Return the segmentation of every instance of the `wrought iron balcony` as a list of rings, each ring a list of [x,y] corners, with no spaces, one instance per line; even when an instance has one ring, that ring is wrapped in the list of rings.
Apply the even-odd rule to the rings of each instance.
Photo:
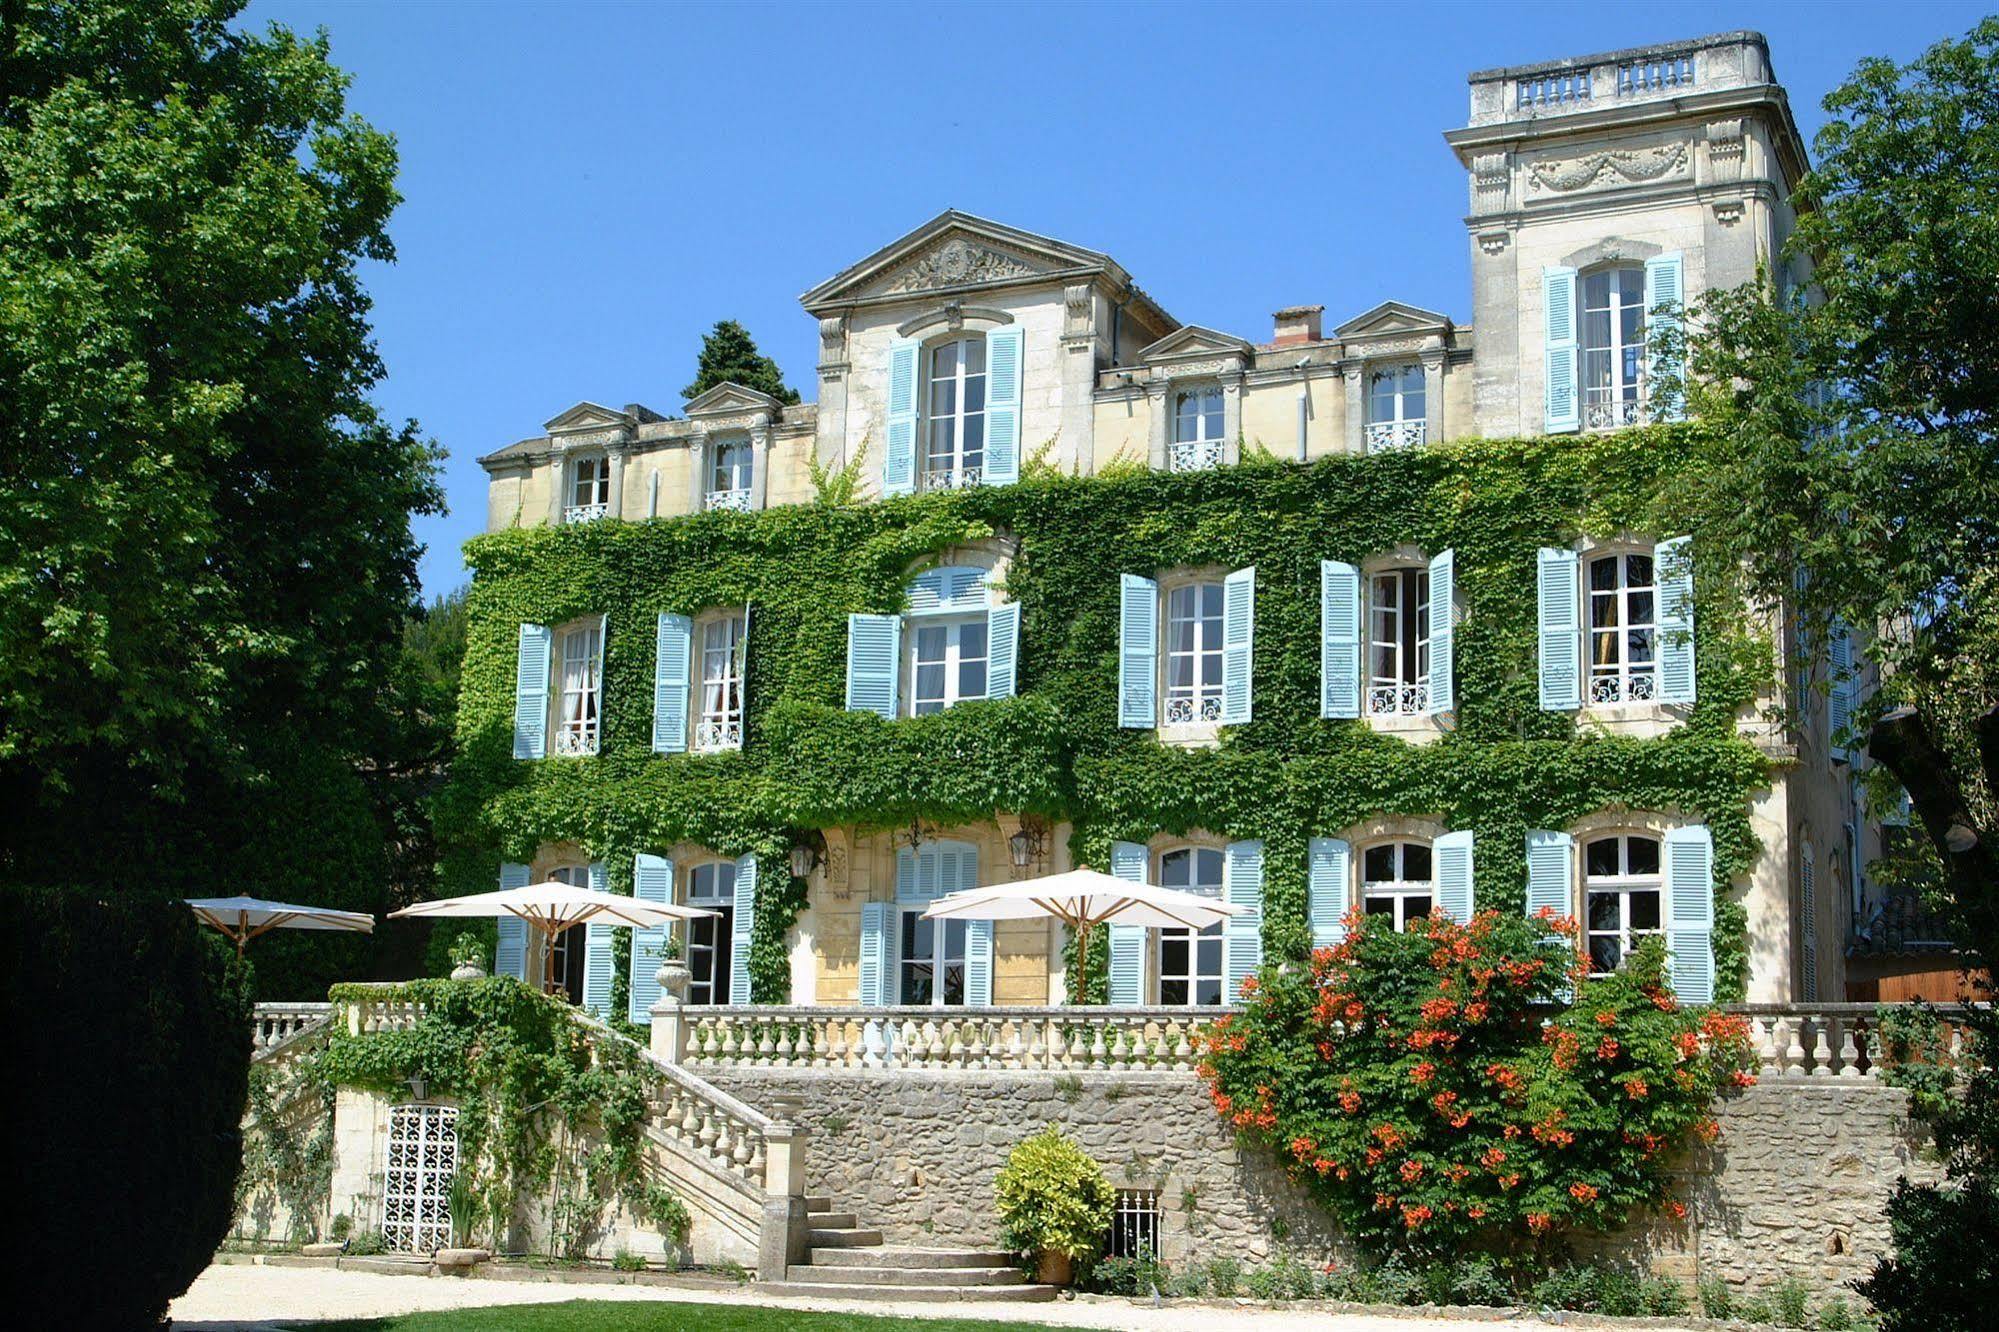
[[[1652,701],[1657,695],[1656,672],[1648,669],[1624,675],[1609,673],[1593,676],[1590,683],[1590,700],[1591,705],[1628,703]]]
[[[555,736],[555,753],[559,756],[585,756],[597,754],[599,746],[598,727],[596,720],[565,722],[557,728]]]
[[[972,466],[957,469],[945,468],[926,469],[922,474],[922,489],[927,491],[975,487],[982,482],[982,467]]]
[[[1169,470],[1177,473],[1212,469],[1221,466],[1224,456],[1223,441],[1217,439],[1209,440],[1175,442],[1169,448]]]
[[[1419,715],[1428,711],[1428,690],[1427,681],[1413,684],[1378,684],[1370,686],[1367,697],[1367,709],[1370,716]]]
[[[1587,431],[1607,430],[1644,424],[1650,420],[1649,397],[1646,385],[1640,382],[1634,393],[1630,388],[1595,387],[1585,388],[1582,425]]]
[[[708,510],[728,510],[746,512],[751,509],[751,491],[747,488],[711,490],[706,493],[704,504]]]
[[[1365,427],[1368,452],[1375,453],[1422,446],[1427,442],[1427,422],[1423,419],[1371,422]]]
[[[606,502],[593,504],[569,505],[564,509],[563,518],[566,524],[582,523],[609,517],[609,506]]]
[[[1167,698],[1165,709],[1165,724],[1172,725],[1192,724],[1202,722],[1219,722],[1222,710],[1222,699],[1217,693],[1196,697],[1184,696]]]
[[[740,749],[742,744],[742,722],[739,717],[732,719],[701,719],[696,726],[696,750],[703,752],[713,752]]]

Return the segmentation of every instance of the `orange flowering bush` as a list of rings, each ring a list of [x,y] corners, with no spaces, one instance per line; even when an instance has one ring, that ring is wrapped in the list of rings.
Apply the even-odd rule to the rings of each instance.
[[[1713,1010],[1682,1008],[1672,997],[1661,944],[1648,940],[1612,977],[1590,980],[1577,953],[1573,921],[1485,912],[1463,927],[1438,914],[1399,934],[1359,914],[1348,917],[1346,942],[1314,953],[1309,968],[1266,968],[1237,1013],[1217,1023],[1202,1041],[1201,1069],[1217,1112],[1245,1138],[1269,1148],[1334,1213],[1352,1237],[1374,1247],[1436,1252],[1474,1240],[1504,1247],[1538,1243],[1567,1229],[1615,1228],[1637,1207],[1667,1207],[1668,1166],[1676,1151],[1717,1132],[1711,1109],[1718,1093],[1752,1080],[1747,1024]]]

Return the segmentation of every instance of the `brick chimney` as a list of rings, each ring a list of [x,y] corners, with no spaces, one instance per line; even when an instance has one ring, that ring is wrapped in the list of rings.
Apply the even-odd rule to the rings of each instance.
[[[1301,305],[1280,309],[1274,313],[1274,333],[1273,344],[1280,347],[1321,341],[1323,305]]]

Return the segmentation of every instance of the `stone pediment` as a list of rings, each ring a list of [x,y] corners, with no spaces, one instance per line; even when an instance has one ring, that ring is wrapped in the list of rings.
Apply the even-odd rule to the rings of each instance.
[[[775,417],[781,410],[781,404],[771,396],[732,382],[726,382],[710,388],[687,403],[684,414],[690,419],[724,414],[767,413]]]
[[[634,418],[628,413],[586,400],[578,403],[545,423],[544,428],[550,435],[579,433],[628,428],[634,424]]]
[[[1088,273],[1113,273],[1126,280],[1107,255],[953,210],[949,210],[804,294],[800,299],[809,312],[861,303],[881,304],[916,295],[974,290]]]
[[[1246,357],[1252,353],[1252,346],[1244,340],[1203,326],[1185,325],[1143,349],[1139,354],[1140,361],[1148,364],[1197,357],[1237,356]]]
[[[1387,301],[1338,326],[1334,334],[1343,341],[1365,341],[1378,338],[1403,338],[1426,335],[1446,336],[1452,327],[1449,316],[1397,301]]]

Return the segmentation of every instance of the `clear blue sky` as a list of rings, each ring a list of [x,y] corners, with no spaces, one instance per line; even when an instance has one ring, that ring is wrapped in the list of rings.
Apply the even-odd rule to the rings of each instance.
[[[253,0],[244,21],[330,29],[335,60],[355,75],[350,107],[399,138],[405,202],[391,224],[400,262],[370,272],[378,337],[391,374],[378,396],[392,418],[413,417],[447,449],[448,516],[420,521],[426,590],[443,593],[465,578],[458,547],[483,526],[485,479],[474,458],[524,436],[580,398],[678,413],[703,332],[722,317],[742,320],[809,401],[816,396],[816,325],[795,303],[802,291],[950,206],[1113,254],[1173,316],[1264,340],[1274,308],[1322,302],[1330,324],[1392,297],[1469,318],[1465,178],[1439,135],[1466,118],[1468,71],[1749,27],[1764,33],[1807,137],[1822,123],[1818,101],[1866,54],[1908,60],[1934,40],[1968,30],[1988,6],[1961,2],[1394,4],[645,5]]]

